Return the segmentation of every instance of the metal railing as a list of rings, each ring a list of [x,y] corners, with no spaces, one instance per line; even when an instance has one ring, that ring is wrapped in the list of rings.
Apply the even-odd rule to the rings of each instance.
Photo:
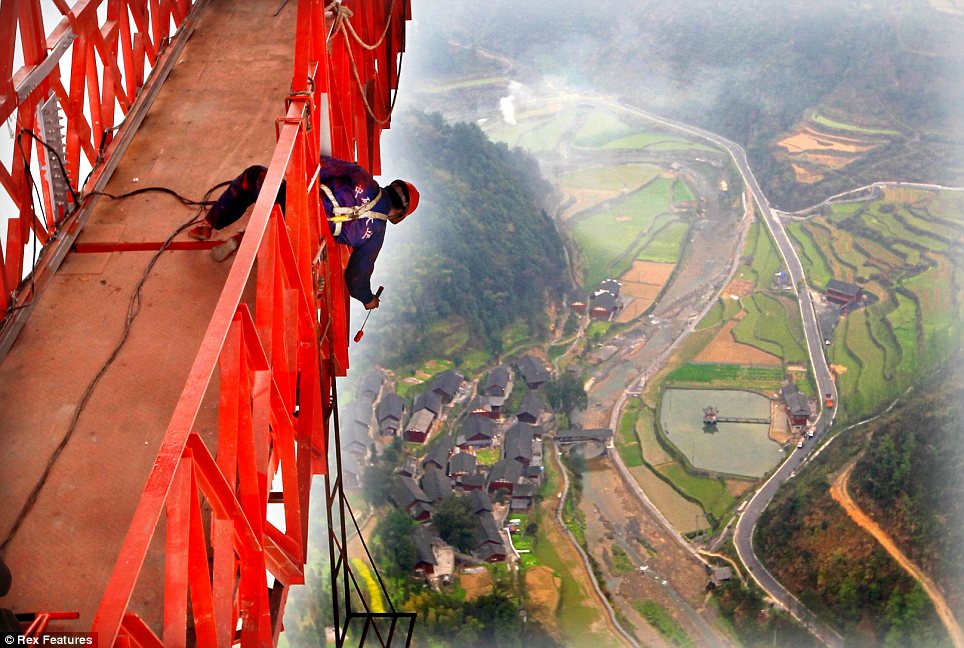
[[[330,485],[328,449],[338,438],[331,410],[336,400],[335,377],[348,372],[348,295],[342,278],[348,254],[332,238],[321,208],[317,181],[321,152],[357,162],[380,174],[379,136],[389,120],[404,40],[404,23],[410,16],[409,0],[371,0],[348,3],[299,0],[294,71],[285,116],[277,121],[277,142],[259,198],[147,480],[92,625],[101,645],[260,645],[276,643],[289,585],[303,583],[311,477],[324,473]],[[67,117],[64,171],[71,187],[79,187],[81,155],[95,168],[85,188],[104,183],[151,100],[142,89],[146,63],[160,83],[166,59],[185,41],[204,0],[82,0],[69,9],[64,0],[54,0],[65,17],[49,39],[43,36],[38,0],[4,0],[0,13],[0,42],[21,30],[26,65],[13,75],[11,59],[0,60],[0,79],[8,80],[0,106],[0,118],[17,114],[18,129],[33,131],[37,106],[53,92]],[[38,218],[31,197],[30,154],[47,155],[47,146],[33,137],[8,168],[0,165],[0,182],[20,212],[10,220],[6,259],[0,255],[0,310],[6,313],[5,328],[15,319],[14,337],[42,284],[37,275],[55,271],[90,211],[79,191],[70,195],[65,213],[49,209]],[[128,606],[153,543],[161,544],[164,556],[163,627],[153,628]],[[194,428],[201,404],[209,390],[218,396],[217,455]],[[21,291],[25,246],[31,232],[43,246],[60,239],[33,269],[31,291]],[[68,49],[72,51],[71,83],[65,88],[56,62]],[[282,501],[284,509],[284,531],[267,519],[268,503]],[[328,487],[328,509],[345,505],[340,487]],[[283,180],[286,184],[285,215],[273,201]],[[115,140],[115,103],[126,117]],[[351,600],[342,600],[342,610],[351,618],[367,615],[353,612]],[[181,26],[177,40],[168,47],[170,23]],[[283,493],[270,492],[274,477],[280,471]],[[255,285],[253,304],[245,300],[245,287]],[[106,3],[107,21],[100,23],[97,8]],[[163,516],[163,538],[155,538]]]

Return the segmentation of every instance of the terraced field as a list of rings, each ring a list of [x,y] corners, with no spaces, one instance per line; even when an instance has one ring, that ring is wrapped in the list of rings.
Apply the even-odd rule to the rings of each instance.
[[[730,292],[714,305],[697,327],[700,330],[710,330],[733,321],[732,334],[734,341],[775,356],[784,366],[788,363],[807,363],[807,354],[802,344],[803,334],[798,309],[790,291],[777,289],[773,285],[774,275],[784,268],[769,235],[755,222],[748,233],[743,255],[744,261],[738,269],[734,282],[743,288],[735,292],[732,285]],[[745,380],[749,374],[744,373],[734,376],[733,386],[748,387]],[[760,381],[772,386],[775,374],[773,369],[767,369],[767,380]],[[734,358],[732,362],[739,364],[739,358]]]
[[[859,284],[871,298],[870,304],[846,315],[835,330],[828,350],[830,360],[838,372],[841,409],[849,421],[877,411],[923,375],[937,368],[962,341],[962,319],[964,304],[964,221],[964,197],[950,192],[906,191],[887,191],[882,199],[871,202],[834,205],[832,212],[789,227],[807,276],[813,287],[822,288],[830,277]]]
[[[774,143],[782,151],[778,154],[790,162],[797,181],[803,183],[815,183],[834,173],[838,172],[870,152],[900,137],[900,132],[884,128],[863,127],[838,121],[817,113],[811,113],[784,136]]]

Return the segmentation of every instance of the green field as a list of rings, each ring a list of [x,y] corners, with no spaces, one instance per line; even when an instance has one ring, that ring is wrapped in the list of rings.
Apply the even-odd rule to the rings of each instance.
[[[626,467],[634,467],[643,465],[643,456],[640,441],[636,433],[636,429],[641,403],[638,399],[632,399],[626,404],[618,423],[616,438],[617,449]]]
[[[609,111],[597,110],[591,113],[590,118],[585,119],[581,127],[577,132],[573,140],[575,146],[586,148],[599,148],[616,139],[625,137],[633,133],[634,129]]]
[[[655,416],[653,411],[644,407],[639,410],[635,428],[645,462],[657,467],[674,459],[660,444],[655,431]]]
[[[476,456],[478,465],[489,466],[493,465],[501,459],[501,452],[499,448],[480,448],[476,450]]]
[[[814,241],[813,236],[804,226],[802,222],[794,222],[787,227],[797,249],[801,263],[804,267],[809,280],[816,286],[825,286],[828,281],[833,278],[832,271],[823,254]]]
[[[807,356],[798,338],[791,333],[789,318],[799,319],[798,311],[788,312],[790,305],[763,293],[756,293],[741,300],[746,313],[733,329],[734,338],[739,342],[753,346],[781,358],[786,362],[806,362]]]
[[[572,234],[584,258],[585,280],[584,285],[591,286],[608,277],[617,277],[627,270],[635,258],[672,262],[678,259],[689,225],[670,212],[673,185],[671,179],[655,178],[642,188],[615,202],[608,208],[592,212],[576,221],[572,227]]]
[[[692,363],[681,366],[668,375],[669,382],[686,383],[714,383],[719,382],[728,384],[739,385],[746,383],[778,383],[784,379],[784,372],[782,367],[770,367],[709,363]]]
[[[734,338],[741,343],[753,346],[782,359],[784,363],[793,362],[806,362],[807,355],[802,343],[803,331],[797,304],[785,291],[771,291],[774,273],[784,270],[783,263],[765,228],[757,221],[752,224],[748,233],[743,255],[745,262],[738,268],[736,278],[754,283],[754,292],[740,300],[744,315],[733,329]],[[731,306],[727,305],[727,319],[731,319],[735,313],[729,314]]]
[[[606,143],[600,148],[607,149],[625,149],[662,148],[683,149],[708,148],[703,145],[679,139],[675,139],[665,134],[649,131],[643,131],[615,139]]]
[[[680,258],[684,241],[690,226],[688,222],[676,220],[666,224],[653,234],[642,248],[637,256],[639,260],[658,262],[677,262]]]
[[[570,113],[563,113],[557,117],[535,128],[520,133],[515,145],[531,150],[540,151],[550,151],[555,149],[559,144],[561,138],[571,126],[575,116]]]
[[[689,473],[678,463],[674,462],[658,468],[659,472],[669,479],[678,488],[685,494],[697,500],[700,504],[704,511],[712,515],[718,520],[731,510],[735,502],[735,498],[728,492],[725,483],[721,480],[698,476]]]
[[[615,191],[627,190],[632,191],[644,185],[659,176],[663,172],[660,168],[652,165],[639,163],[632,163],[623,165],[594,167],[580,170],[560,177],[557,182],[562,188],[589,189],[595,189]]]
[[[674,188],[673,199],[674,203],[678,204],[682,202],[695,201],[696,199],[689,187],[683,180],[677,179],[674,184]]]
[[[962,346],[963,260],[960,252],[964,226],[959,218],[961,198],[920,190],[910,193],[912,203],[883,200],[834,206],[831,213],[789,226],[810,284],[822,289],[829,277],[858,282],[875,302],[846,315],[835,330],[828,352],[831,362],[846,370],[839,375],[840,406],[848,420],[864,417],[886,405],[922,376],[942,364],[951,352]]]

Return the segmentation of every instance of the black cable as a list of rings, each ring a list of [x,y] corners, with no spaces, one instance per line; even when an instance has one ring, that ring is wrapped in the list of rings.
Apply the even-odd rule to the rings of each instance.
[[[184,197],[176,191],[166,187],[158,186],[149,186],[130,191],[122,194],[114,194],[103,191],[94,191],[83,194],[85,198],[92,196],[104,196],[115,200],[127,198],[146,193],[153,192],[164,193],[172,196],[177,199],[183,204],[189,206],[210,206],[214,205],[216,201],[210,200],[204,200],[198,201]],[[226,181],[211,188],[205,195],[208,196],[213,190],[229,184],[231,181]]]
[[[0,545],[0,556],[4,552],[33,508],[43,487],[46,483],[53,468],[73,434],[97,386],[117,357],[128,339],[133,323],[142,308],[141,291],[161,255],[179,234],[191,226],[200,222],[205,202],[214,191],[229,182],[222,182],[205,192],[204,200],[197,203],[201,206],[193,217],[178,227],[164,242],[154,254],[143,272],[129,300],[125,324],[123,332],[111,353],[86,388],[75,410],[66,432],[50,457],[40,478],[34,486],[13,524]]]
[[[45,211],[43,207],[43,201],[32,175],[29,161],[23,147],[21,135],[25,132],[31,132],[22,129],[17,135],[17,145],[23,161],[25,175],[30,186],[28,191],[36,195],[38,201],[37,205],[40,210],[44,225],[47,224]],[[30,287],[30,302],[31,304],[35,293],[35,283],[34,270],[36,266],[37,258],[37,243],[38,237],[35,230],[33,233],[33,244],[31,256]],[[30,196],[31,204],[34,196]],[[30,304],[23,304],[24,307]],[[22,285],[22,280],[18,285]]]
[[[118,124],[112,127],[106,128],[102,131],[101,138],[96,158],[90,171],[83,181],[80,185],[81,188],[85,187],[99,164],[104,161],[104,151],[106,150],[107,142],[107,136],[113,131],[118,130],[123,126],[130,114],[129,112]]]
[[[187,206],[211,206],[217,202],[208,199],[214,190],[228,185],[231,181],[223,181],[210,188],[205,194],[203,199],[199,201],[187,198],[171,188],[157,186],[145,187],[121,194],[116,194],[100,191],[85,193],[81,199],[67,181],[75,200],[73,212],[80,208],[88,199],[94,196],[102,196],[116,200],[124,199],[151,192],[163,193],[172,196]],[[42,144],[56,159],[67,180],[65,165],[58,152],[47,144],[29,129],[23,128],[17,133],[17,143],[24,165],[25,175],[32,190],[37,196],[38,204],[44,224],[46,225],[46,216],[39,190],[31,172],[29,162],[22,144],[22,135],[26,134]],[[37,255],[37,237],[34,231],[34,244],[32,266],[30,277],[31,284],[31,300],[35,284],[33,269],[36,265]],[[8,313],[28,307],[32,304],[27,303],[17,306],[12,306],[7,309]],[[42,256],[46,248],[46,244],[39,251]],[[54,223],[55,228],[60,224]]]
[[[79,204],[80,200],[80,196],[76,189],[70,184],[69,179],[65,165],[58,151],[48,144],[31,130],[23,127],[18,133],[18,140],[20,134],[26,133],[35,140],[51,153],[57,161],[65,181],[74,201],[75,205]]]

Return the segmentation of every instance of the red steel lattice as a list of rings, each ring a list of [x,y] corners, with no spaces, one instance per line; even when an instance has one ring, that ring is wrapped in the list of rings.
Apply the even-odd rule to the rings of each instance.
[[[199,645],[262,645],[276,642],[288,586],[303,582],[311,476],[326,473],[335,377],[348,371],[348,299],[342,276],[346,257],[321,217],[317,180],[319,152],[357,161],[380,174],[379,136],[388,123],[410,9],[409,0],[371,0],[330,4],[327,14],[323,0],[299,0],[293,79],[285,116],[277,123],[278,140],[262,191],[152,468],[91,629],[103,645],[185,645],[190,631]],[[0,51],[0,78],[4,83],[0,119],[16,113],[19,128],[33,129],[37,105],[52,92],[59,98],[67,119],[66,169],[72,187],[78,188],[81,156],[95,166],[87,187],[108,176],[129,123],[112,136],[118,104],[123,115],[134,114],[145,95],[145,65],[160,71],[176,44],[167,45],[170,23],[181,26],[176,39],[186,39],[203,0],[82,0],[70,8],[64,0],[53,0],[65,18],[48,38],[44,34],[38,0],[4,0],[0,8],[0,42],[11,43],[19,28],[26,65],[13,74],[13,47]],[[9,313],[24,298],[18,292],[30,231],[47,247],[33,274],[51,272],[85,220],[83,204],[68,215],[34,213],[27,173],[31,153],[46,154],[33,140],[24,140],[27,165],[18,151],[9,167],[0,165],[0,183],[19,210],[8,231],[6,259],[0,255],[0,307]],[[165,515],[163,625],[160,635],[127,608],[161,516]],[[219,397],[217,457],[193,429],[205,393],[216,371]],[[266,518],[272,480],[279,469],[283,485],[284,532]],[[67,86],[51,60],[63,39],[72,40],[72,73]],[[255,316],[242,300],[242,292],[252,278],[256,287]],[[286,216],[272,202],[283,179],[287,184]],[[107,6],[107,21],[99,25],[96,9]],[[269,590],[266,569],[276,579]],[[202,502],[211,510],[208,523]]]

